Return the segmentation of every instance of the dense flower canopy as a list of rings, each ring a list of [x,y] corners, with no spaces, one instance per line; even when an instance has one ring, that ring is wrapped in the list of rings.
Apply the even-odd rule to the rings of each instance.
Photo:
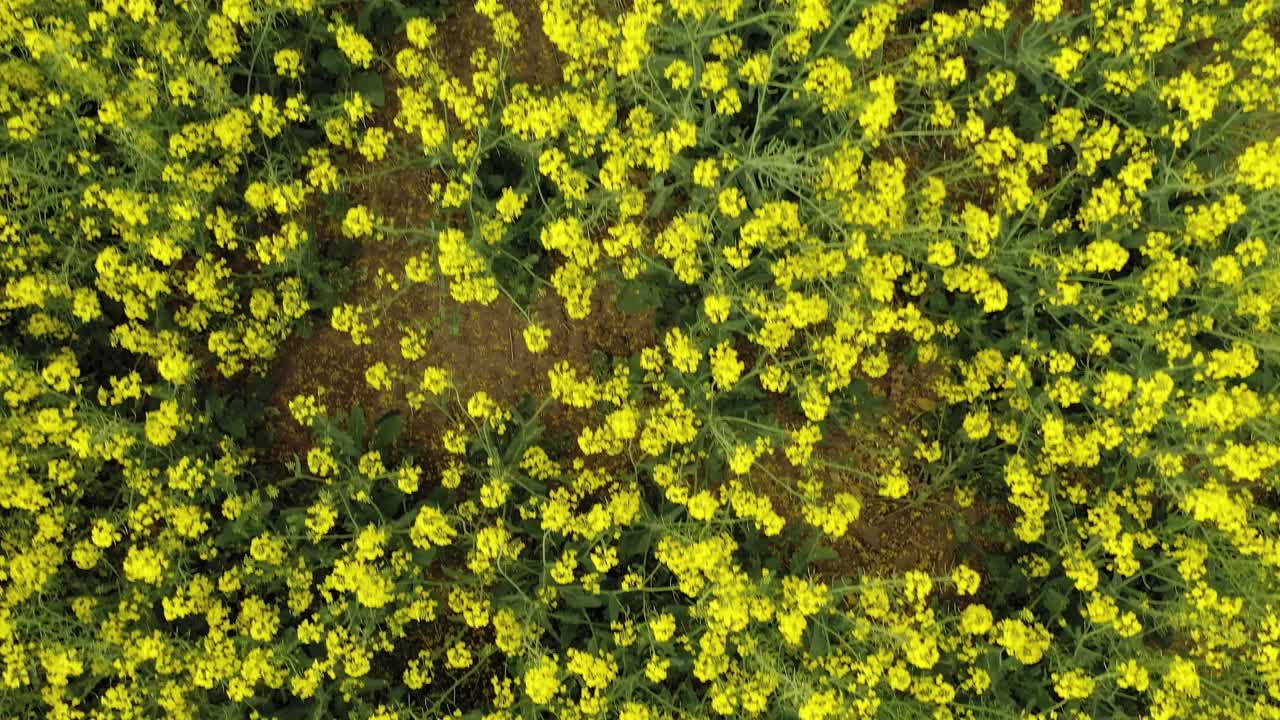
[[[0,715],[60,718],[713,718],[1280,718],[1280,5],[1274,0],[787,0],[480,1],[324,0],[0,0]]]

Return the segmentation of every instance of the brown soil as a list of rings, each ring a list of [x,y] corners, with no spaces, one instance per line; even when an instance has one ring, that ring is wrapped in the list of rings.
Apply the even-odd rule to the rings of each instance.
[[[924,416],[938,404],[934,382],[943,370],[941,366],[896,364],[885,377],[869,382],[873,394],[885,400],[882,411],[867,411],[860,420],[843,429],[827,429],[827,436],[814,452],[816,478],[821,480],[828,498],[838,492],[850,492],[862,499],[862,514],[841,540],[823,542],[837,553],[834,558],[813,563],[809,568],[826,579],[895,575],[912,568],[944,573],[960,561],[956,528],[962,523],[976,523],[981,515],[973,508],[964,511],[949,496],[931,493],[911,455]],[[776,511],[787,520],[789,528],[803,528],[803,537],[812,533],[803,516],[804,499],[799,494],[798,483],[804,478],[779,451],[760,461],[749,477],[752,488],[770,497]],[[895,458],[901,458],[913,489],[909,496],[898,501],[879,497],[874,477],[890,466]],[[821,466],[823,460],[852,470]],[[799,425],[801,421],[791,417],[791,425]]]
[[[956,530],[960,523],[974,524],[981,518],[973,508],[966,510],[958,507],[949,494],[926,504],[910,497],[896,500],[880,497],[873,482],[836,471],[817,471],[824,481],[828,497],[836,492],[851,492],[862,500],[862,509],[859,519],[851,524],[846,534],[838,540],[823,539],[823,544],[836,552],[834,557],[812,563],[808,569],[826,580],[866,576],[892,576],[911,569],[922,569],[935,573],[946,572],[961,560]],[[789,528],[800,529],[800,537],[809,537],[814,531],[805,521],[802,510],[803,501],[782,484],[795,488],[795,481],[781,473],[794,473],[784,460],[771,458],[764,463],[777,478],[771,478],[763,472],[751,474],[754,489],[770,497],[776,511],[786,519]]]
[[[917,461],[912,460],[916,438],[921,435],[922,422],[939,403],[935,384],[946,371],[941,364],[918,365],[895,362],[885,376],[871,382],[872,392],[885,400],[884,410],[877,420],[879,427],[869,431],[863,426],[847,428],[845,451],[864,459],[865,466],[877,471],[896,458],[901,457],[911,485],[911,495],[896,501],[880,497],[873,486],[862,494],[863,508],[861,517],[835,547],[839,557],[820,565],[824,571],[839,575],[857,568],[859,572],[874,575],[896,574],[911,569],[922,569],[937,573],[946,572],[959,561],[955,527],[960,523],[977,521],[972,512],[958,508],[949,492],[940,498],[926,486]]]
[[[547,371],[562,359],[586,369],[596,351],[612,357],[626,357],[654,341],[654,313],[628,314],[615,307],[606,289],[597,290],[592,316],[582,322],[570,322],[558,298],[546,294],[533,304],[532,315],[552,331],[551,349],[537,356],[527,351],[521,334],[527,323],[520,310],[503,297],[487,307],[453,302],[443,277],[426,286],[403,281],[403,264],[424,246],[404,240],[367,241],[352,270],[357,280],[343,301],[379,309],[380,325],[369,332],[371,343],[359,347],[324,322],[310,337],[290,337],[274,370],[276,383],[272,401],[277,416],[270,423],[276,439],[271,458],[281,463],[311,447],[310,436],[291,419],[287,403],[296,395],[325,389],[324,403],[336,414],[358,404],[371,420],[398,409],[405,417],[402,439],[413,446],[429,450],[447,421],[437,410],[410,411],[405,400],[405,382],[390,391],[376,391],[365,382],[364,369],[380,361],[411,384],[420,378],[424,366],[436,365],[451,371],[463,399],[482,389],[504,406],[513,406],[527,394],[546,396],[549,390]],[[431,186],[444,178],[427,168],[407,168],[368,177],[352,190],[354,197],[394,228],[425,228],[434,211],[429,199]],[[507,61],[515,79],[535,85],[559,85],[561,57],[543,31],[537,0],[511,0],[504,5],[519,18],[522,38]],[[490,23],[468,3],[459,3],[440,24],[437,37],[448,71],[467,80],[471,77],[470,55],[481,46],[496,54]],[[425,332],[428,339],[425,359],[410,363],[400,355],[400,338],[409,327]],[[385,78],[386,105],[376,115],[377,123],[390,130],[399,105],[396,91],[401,83],[393,69]],[[540,418],[552,432],[577,428],[570,409],[558,407]],[[348,169],[355,175],[377,169],[354,157]],[[402,280],[401,291],[392,290],[380,270]],[[406,43],[402,36],[390,49],[391,55]]]
[[[543,30],[541,13],[538,0],[507,0],[503,5],[519,19],[521,41],[511,50],[508,65],[514,79],[533,85],[554,87],[563,81],[561,72],[562,56]],[[494,41],[491,22],[475,10],[474,3],[450,3],[449,14],[439,27],[438,41],[443,52],[445,68],[452,74],[469,81],[472,75],[470,57],[475,48],[483,47],[493,55],[500,50]]]
[[[846,536],[832,544],[838,557],[816,563],[818,572],[829,577],[884,576],[896,575],[909,570],[918,569],[937,574],[949,572],[960,559],[956,531],[956,524],[975,521],[971,514],[950,503],[940,503],[932,507],[913,506],[906,500],[887,500],[872,493],[864,496],[862,515]]]
[[[529,353],[521,335],[527,323],[518,308],[503,297],[489,305],[459,304],[450,297],[443,277],[425,285],[406,283],[390,303],[385,300],[393,292],[377,274],[380,268],[400,277],[405,260],[419,251],[406,244],[368,243],[354,270],[359,279],[344,301],[369,306],[385,303],[379,326],[370,330],[370,344],[356,347],[346,335],[324,325],[308,338],[291,338],[276,369],[276,387],[271,403],[281,413],[276,425],[276,461],[284,461],[310,447],[310,440],[288,414],[288,401],[298,394],[326,388],[325,402],[332,411],[359,405],[371,420],[393,410],[401,410],[405,420],[402,438],[416,448],[432,448],[447,420],[436,410],[412,411],[406,404],[404,383],[388,391],[376,391],[365,382],[364,369],[381,360],[397,375],[403,375],[409,388],[420,379],[425,366],[434,365],[449,370],[463,399],[482,389],[506,408],[514,406],[528,393],[536,398],[549,396],[548,371],[562,359],[581,369],[588,368],[595,352],[611,357],[628,357],[654,341],[654,313],[629,314],[617,309],[605,292],[598,293],[592,315],[583,322],[569,320],[558,297],[543,295],[534,305],[533,316],[552,330],[551,348],[540,354]],[[570,409],[555,403],[540,419],[551,433],[575,430],[583,420]],[[410,327],[426,333],[427,357],[414,363],[404,359],[400,352],[402,334]]]

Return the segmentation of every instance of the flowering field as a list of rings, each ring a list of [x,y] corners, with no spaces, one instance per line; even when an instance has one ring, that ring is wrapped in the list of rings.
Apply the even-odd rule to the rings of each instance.
[[[0,0],[0,718],[631,720],[918,718],[1280,718],[1280,3],[1275,0],[476,0]]]

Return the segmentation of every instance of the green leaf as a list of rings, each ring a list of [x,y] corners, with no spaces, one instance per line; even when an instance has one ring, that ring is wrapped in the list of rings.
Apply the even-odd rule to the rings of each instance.
[[[327,48],[319,53],[317,61],[320,66],[335,75],[342,75],[349,66],[347,59],[342,53],[333,48]]]
[[[362,72],[353,77],[352,84],[370,103],[377,107],[383,106],[385,102],[385,90],[383,80],[379,74],[371,72]]]
[[[574,608],[595,608],[603,606],[605,602],[600,596],[590,594],[578,588],[564,588],[562,591],[562,596],[567,607]]]
[[[709,453],[704,461],[703,471],[705,480],[707,484],[713,486],[723,481],[725,473],[726,464],[722,453]]]
[[[619,291],[616,300],[618,305],[624,312],[639,313],[658,306],[661,302],[661,292],[652,284],[642,281],[627,281]]]
[[[206,399],[206,411],[211,415],[216,417],[222,414],[227,405],[226,399],[220,396],[215,395]]]
[[[287,531],[292,534],[303,534],[306,530],[306,517],[307,513],[305,508],[290,508],[283,511],[281,515],[284,525]]]
[[[219,418],[217,425],[225,432],[234,438],[239,439],[244,438],[247,432],[247,428],[244,417],[239,413],[235,413]]]
[[[839,553],[832,547],[824,545],[818,545],[812,552],[810,556],[810,562],[822,562],[834,560],[839,557]]]
[[[391,448],[397,440],[403,429],[403,415],[398,411],[392,411],[385,414],[377,421],[370,445],[371,449],[384,450]]]
[[[1041,602],[1042,606],[1053,615],[1060,615],[1066,608],[1069,604],[1069,598],[1054,588],[1048,587],[1042,595]]]
[[[363,440],[367,427],[366,417],[361,407],[355,405],[350,412],[348,430],[352,439],[358,442]]]
[[[553,623],[557,630],[557,636],[561,646],[567,647],[573,644],[577,639],[580,634],[580,624],[569,622]]]
[[[439,552],[439,548],[433,548],[425,550],[419,549],[415,549],[412,554],[413,560],[416,565],[420,567],[428,567],[432,564]]]
[[[353,436],[349,433],[340,429],[335,428],[330,432],[330,436],[344,456],[353,457],[360,454]]]
[[[310,702],[295,700],[283,708],[276,711],[276,716],[281,720],[302,720],[308,717],[312,707]]]
[[[625,558],[637,558],[646,554],[651,546],[652,534],[650,530],[641,527],[625,533],[619,544],[620,554]]]
[[[233,525],[226,525],[214,540],[215,546],[224,548],[235,546],[242,543],[244,539],[238,531]]]
[[[831,560],[837,558],[838,554],[833,548],[820,544],[821,538],[821,533],[814,533],[809,539],[796,550],[791,559],[791,572],[795,574],[803,573],[811,563]]]
[[[809,629],[809,640],[808,649],[810,657],[822,657],[828,655],[830,648],[830,639],[826,627],[817,623],[813,623]]]

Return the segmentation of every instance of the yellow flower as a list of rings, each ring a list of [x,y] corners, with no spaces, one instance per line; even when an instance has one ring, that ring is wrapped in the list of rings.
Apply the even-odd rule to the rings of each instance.
[[[1000,228],[1000,221],[999,217],[989,214],[982,209],[970,203],[966,203],[962,217],[969,240],[969,251],[974,257],[981,258],[986,257],[990,251],[992,241],[997,238]]]
[[[864,130],[866,137],[874,143],[880,138],[889,127],[898,108],[895,99],[896,81],[893,75],[880,75],[870,82],[871,99],[863,108],[858,117],[858,121]]]
[[[853,85],[853,77],[848,67],[831,57],[822,57],[812,63],[804,83],[804,90],[819,97],[823,113],[832,113],[844,108],[850,102]]]
[[[801,706],[798,711],[799,720],[826,720],[831,717],[837,716],[843,706],[842,700],[833,689],[812,694]]]
[[[424,50],[429,48],[430,44],[436,33],[436,28],[434,24],[430,19],[423,17],[415,17],[406,23],[406,33],[409,40],[412,45],[420,50]]]
[[[696,185],[707,188],[711,188],[715,186],[720,176],[720,170],[718,162],[713,158],[705,158],[700,160],[695,164],[693,172],[693,180]]]
[[[993,627],[993,616],[989,609],[979,603],[967,606],[961,614],[961,631],[969,635],[983,635]]]
[[[1077,669],[1064,673],[1053,673],[1054,689],[1057,695],[1064,700],[1081,700],[1086,699],[1092,695],[1095,687],[1095,680],[1082,670]]]
[[[528,350],[533,353],[541,353],[549,347],[549,341],[551,334],[550,329],[535,323],[526,327],[523,331],[523,338]]]
[[[517,191],[512,188],[505,188],[496,204],[496,210],[505,222],[509,224],[515,221],[524,209],[527,201],[527,195]]]
[[[738,358],[737,352],[727,339],[711,350],[710,360],[714,382],[717,388],[723,391],[731,389],[737,382],[746,366]]]
[[[671,84],[674,90],[683,90],[691,87],[693,76],[693,69],[687,62],[678,59],[671,62],[664,71],[664,75]]]
[[[92,530],[91,539],[94,545],[103,549],[109,548],[115,542],[121,539],[122,536],[108,520],[101,518],[95,520]]]
[[[208,32],[205,40],[207,48],[217,63],[224,65],[230,63],[240,51],[240,46],[235,26],[230,19],[223,15],[215,13],[209,16],[207,23]]]
[[[1024,665],[1032,665],[1039,662],[1052,643],[1052,638],[1047,629],[1037,624],[1030,625],[1019,619],[1005,619],[996,625],[997,633],[996,642]]]
[[[298,79],[303,71],[303,58],[301,52],[295,49],[289,48],[277,50],[273,57],[273,61],[277,74],[283,77],[287,77],[293,79]]]
[[[1060,13],[1062,9],[1063,0],[1035,0],[1034,5],[1034,16],[1037,21],[1047,23],[1055,19]]]
[[[988,409],[984,406],[972,409],[966,414],[962,424],[966,436],[972,440],[980,440],[988,436],[992,426]]]
[[[729,187],[721,191],[718,196],[718,207],[721,213],[727,217],[732,218],[738,218],[746,208],[747,204],[745,197],[739,189],[735,187]]]
[[[1105,239],[1091,242],[1085,249],[1085,269],[1092,272],[1112,272],[1121,270],[1128,261],[1130,252],[1114,240]]]
[[[1117,685],[1123,688],[1136,690],[1138,692],[1145,692],[1149,686],[1149,672],[1134,659],[1127,659],[1117,667],[1117,676],[1116,681]]]
[[[898,15],[898,5],[890,2],[879,2],[863,11],[861,20],[847,39],[847,44],[856,59],[867,60],[882,46],[886,39],[888,31]]]
[[[367,162],[375,162],[383,159],[386,155],[391,136],[384,128],[375,126],[367,129],[359,142],[358,150]]]
[[[676,619],[671,613],[663,613],[649,621],[649,627],[656,642],[664,643],[670,640],[673,636],[676,629]]]
[[[464,669],[470,667],[473,661],[472,655],[465,642],[459,641],[448,649],[446,656],[446,666],[453,669]]]
[[[1173,689],[1180,694],[1192,698],[1199,697],[1201,692],[1201,685],[1198,671],[1194,661],[1182,658],[1175,658],[1170,665],[1165,676],[1165,682]]]
[[[702,353],[690,338],[678,327],[670,330],[666,336],[664,344],[674,366],[683,372],[689,374],[696,372],[702,357]]]
[[[419,510],[409,535],[414,545],[423,549],[429,549],[436,546],[448,546],[458,533],[450,524],[447,517],[437,509],[429,505],[425,505]]]
[[[696,520],[704,521],[709,520],[714,516],[719,507],[719,503],[711,493],[704,490],[691,497],[688,502],[688,508],[690,516]]]
[[[771,62],[769,54],[764,52],[756,52],[739,66],[739,73],[749,86],[762,86],[768,83],[771,71]]]
[[[722,323],[728,318],[732,305],[731,298],[726,295],[718,294],[716,295],[709,295],[704,298],[703,309],[708,318],[714,323]]]
[[[955,584],[957,594],[964,596],[969,595],[973,595],[978,590],[981,580],[981,576],[975,571],[967,566],[962,564],[955,569],[952,573],[952,579]]]
[[[537,705],[548,705],[560,691],[559,666],[554,658],[548,657],[541,660],[524,673],[523,682],[526,694]]]
[[[895,464],[893,468],[881,474],[878,479],[878,494],[884,497],[895,499],[905,497],[910,491],[910,481],[900,465]]]
[[[352,27],[340,21],[330,24],[330,30],[335,33],[338,46],[341,51],[350,61],[354,65],[361,68],[367,68],[372,64],[375,55],[372,43]]]
[[[132,581],[156,585],[162,580],[168,563],[165,557],[152,547],[139,547],[135,545],[129,548],[124,561],[123,567],[126,578]]]
[[[666,679],[670,664],[670,660],[653,655],[646,663],[644,673],[649,680],[654,683],[659,683]]]
[[[177,401],[173,400],[166,400],[161,402],[159,408],[146,414],[145,425],[145,434],[149,442],[158,446],[165,446],[171,443],[177,437],[179,427],[189,421],[189,415],[180,411]]]
[[[1237,159],[1237,179],[1246,186],[1259,191],[1280,188],[1280,138],[1269,141],[1260,141],[1246,148]]]
[[[357,205],[348,209],[342,224],[342,232],[346,237],[351,238],[369,237],[373,235],[374,229],[374,217],[365,205]]]
[[[390,370],[385,362],[379,361],[366,369],[365,374],[366,383],[375,390],[387,390],[391,388],[392,382]]]

